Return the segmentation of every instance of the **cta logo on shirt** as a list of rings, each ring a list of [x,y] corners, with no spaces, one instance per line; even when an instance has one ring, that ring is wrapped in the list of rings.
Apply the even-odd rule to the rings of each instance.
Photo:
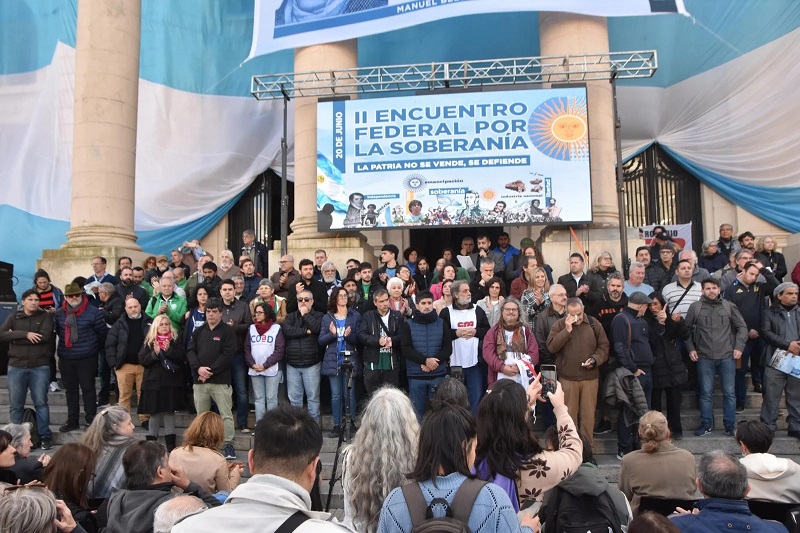
[[[457,328],[474,328],[475,326],[475,321],[470,320],[466,321],[457,322]]]
[[[212,341],[217,341],[218,343],[221,339],[221,337],[220,336],[214,336],[216,337],[212,337]]]

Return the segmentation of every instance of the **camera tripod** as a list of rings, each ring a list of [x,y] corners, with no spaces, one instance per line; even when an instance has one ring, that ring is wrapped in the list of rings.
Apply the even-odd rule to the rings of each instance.
[[[341,448],[344,441],[350,442],[352,437],[353,423],[351,417],[351,408],[350,404],[352,385],[352,376],[353,368],[352,364],[347,365],[341,364],[341,370],[345,372],[347,378],[346,385],[345,397],[343,398],[344,408],[341,420],[339,435],[329,485],[329,491],[327,497],[325,508],[325,512],[329,512],[332,497],[332,493],[336,482],[342,481],[342,475],[337,475],[338,464],[341,457]]]

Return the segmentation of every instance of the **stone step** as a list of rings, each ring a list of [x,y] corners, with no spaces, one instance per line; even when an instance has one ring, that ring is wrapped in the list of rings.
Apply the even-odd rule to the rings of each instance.
[[[739,455],[740,450],[735,438],[726,436],[721,428],[719,428],[706,435],[699,437],[694,436],[693,431],[685,433],[682,440],[673,440],[674,444],[678,447],[689,451],[695,455],[701,455],[709,451],[720,449]],[[800,454],[800,440],[789,436],[784,432],[778,432],[775,437],[770,452],[782,456]],[[595,456],[615,456],[617,452],[617,441],[616,432],[600,435],[595,435],[593,442],[593,452]]]

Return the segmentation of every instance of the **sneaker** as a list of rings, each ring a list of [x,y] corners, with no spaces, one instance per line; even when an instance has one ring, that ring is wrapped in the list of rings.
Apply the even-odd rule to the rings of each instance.
[[[727,436],[731,437],[735,437],[735,430],[732,428],[727,428],[724,430],[724,434]]]
[[[763,388],[762,384],[754,384],[754,392],[759,393],[763,393]]]
[[[703,436],[711,433],[712,429],[710,428],[706,428],[701,426],[694,431],[695,436]]]
[[[251,431],[245,424],[244,426],[240,426],[239,430],[243,433],[246,434],[252,433],[251,432]]]
[[[236,453],[233,444],[228,443],[230,444],[225,444],[223,447],[222,453],[226,460],[227,459],[236,459]]]
[[[735,409],[735,411],[737,414],[742,413],[745,411],[745,407],[743,406],[737,405]]]
[[[79,429],[79,425],[80,424],[67,422],[67,423],[59,427],[59,431],[60,433],[64,433]]]
[[[597,435],[608,433],[612,431],[611,423],[610,420],[601,419],[597,424],[593,432],[596,436]]]
[[[616,455],[617,460],[621,461],[622,460],[624,456],[624,452],[620,451],[618,451]]]
[[[42,439],[41,445],[41,449],[44,450],[49,450],[53,449],[53,444],[51,439]]]
[[[340,426],[333,426],[333,427],[329,436],[332,438],[336,438],[340,436],[341,430]]]
[[[52,392],[56,392],[60,391],[60,389],[57,381],[51,381],[49,385],[49,390]]]

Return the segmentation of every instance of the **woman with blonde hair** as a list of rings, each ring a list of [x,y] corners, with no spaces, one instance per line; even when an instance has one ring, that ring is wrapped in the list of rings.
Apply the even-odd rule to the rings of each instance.
[[[589,274],[595,276],[599,281],[600,286],[605,287],[609,276],[617,270],[614,265],[612,256],[610,252],[603,250],[596,257],[591,266]]]
[[[541,267],[536,267],[531,277],[528,281],[528,287],[522,294],[520,299],[524,313],[522,318],[528,326],[533,327],[535,326],[537,316],[551,306],[549,292],[550,286],[545,269]]]
[[[128,447],[137,441],[133,434],[135,427],[127,410],[120,406],[109,406],[100,411],[79,441],[88,447],[97,458],[94,478],[91,481],[89,489],[89,501],[96,503],[109,497],[114,489],[125,488],[125,478],[122,461],[123,456]]]
[[[694,499],[696,488],[696,465],[694,457],[689,451],[678,448],[670,441],[670,433],[665,416],[660,411],[649,411],[640,418],[638,430],[642,445],[641,449],[624,455],[619,475],[618,486],[631,503],[632,511],[636,514],[641,497],[646,496],[673,499]]]
[[[773,236],[768,235],[759,238],[756,243],[756,250],[755,259],[760,261],[763,265],[771,268],[773,273],[781,283],[788,272],[784,255],[776,250],[776,242]]]
[[[199,414],[185,431],[182,445],[171,452],[169,458],[170,468],[182,467],[188,478],[212,494],[230,492],[239,485],[243,468],[241,463],[228,463],[219,451],[224,441],[224,427],[222,419],[219,415],[211,411],[207,411]]]
[[[403,392],[391,386],[384,386],[375,392],[364,411],[360,427],[351,446],[346,447],[343,463],[344,516],[343,523],[352,530],[373,533],[377,530],[382,503],[390,491],[407,483],[406,474],[414,469],[418,444],[419,424],[410,400]]]
[[[186,394],[183,377],[183,365],[186,359],[185,351],[178,334],[172,327],[170,319],[167,315],[157,315],[145,338],[145,342],[139,353],[139,361],[144,367],[141,397],[137,413],[150,415],[147,440],[157,440],[162,422],[165,430],[165,442],[169,452],[176,447],[175,412],[187,409]]]

